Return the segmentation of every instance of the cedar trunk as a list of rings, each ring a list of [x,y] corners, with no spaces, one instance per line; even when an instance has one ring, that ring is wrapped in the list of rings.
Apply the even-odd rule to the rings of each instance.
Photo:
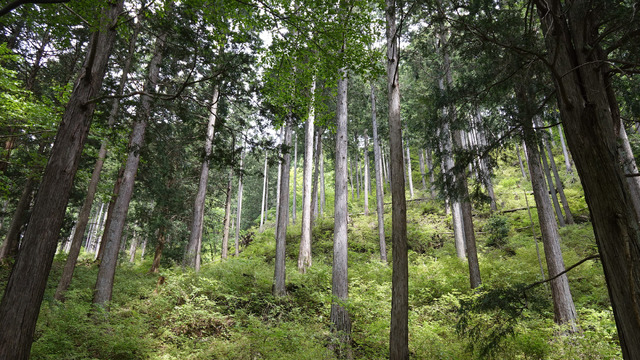
[[[400,114],[400,99],[398,75],[399,59],[398,47],[399,43],[396,28],[396,5],[394,0],[386,0],[387,73],[389,124],[390,139],[389,143],[390,151],[390,164],[392,207],[392,253],[393,259],[392,282],[392,302],[390,332],[390,360],[409,359],[408,338],[408,266],[406,205],[403,160],[402,129]]]
[[[289,201],[290,159],[290,154],[288,151],[282,154],[282,158],[280,171],[279,196],[277,211],[276,238],[276,246],[275,263],[274,278],[273,295],[277,297],[281,297],[286,295],[286,271],[285,267],[286,255],[286,234],[288,221]],[[291,119],[287,117],[284,129],[284,135],[283,146],[290,147],[291,143]]]
[[[314,133],[314,122],[315,118],[314,107],[314,103],[315,82],[313,80],[310,91],[311,95],[309,113],[305,126],[305,147],[303,169],[303,197],[302,210],[301,237],[298,260],[298,268],[299,272],[304,273],[312,265],[311,246],[312,190],[313,161]]]

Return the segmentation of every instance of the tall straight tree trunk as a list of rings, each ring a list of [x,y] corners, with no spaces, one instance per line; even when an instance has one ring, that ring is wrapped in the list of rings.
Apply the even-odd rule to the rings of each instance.
[[[369,216],[369,204],[370,184],[369,177],[370,179],[369,169],[368,140],[368,136],[365,132],[364,149],[364,212],[365,216]]]
[[[564,162],[566,170],[568,173],[572,173],[571,161],[570,158],[565,141],[563,133],[564,131],[561,125],[559,124],[557,125],[560,139],[560,142],[563,154]]]
[[[557,195],[557,190],[553,182],[550,171],[546,155],[544,153],[542,150],[541,155],[544,173],[547,180],[548,188],[553,202],[553,206],[555,210],[560,227],[564,227],[566,225],[564,219]],[[530,146],[526,147],[531,151]],[[538,144],[535,145],[538,146]]]
[[[23,246],[10,275],[0,305],[0,359],[28,359],[40,307],[44,294],[67,204],[81,153],[86,140],[96,104],[91,101],[100,91],[116,35],[116,21],[123,8],[123,0],[119,0],[105,6],[97,32],[93,33],[84,64],[70,96],[35,200],[29,225],[23,237]]]
[[[324,159],[322,143],[322,136],[320,136],[318,149],[319,153],[318,156],[320,160],[320,169],[319,173],[320,179],[320,209],[319,214],[322,218],[326,204],[325,193],[325,187],[324,164]]]
[[[305,148],[304,159],[303,182],[303,201],[302,212],[301,237],[298,260],[298,269],[300,273],[305,273],[308,267],[312,266],[311,247],[311,240],[312,196],[313,155],[314,139],[314,132],[315,110],[314,104],[315,94],[315,80],[313,80],[310,91],[310,101],[309,114],[305,126]]]
[[[527,146],[527,157],[533,190],[538,213],[549,277],[552,278],[565,270],[560,244],[560,238],[547,191],[544,185],[544,175],[540,163],[540,156],[535,136],[533,132],[531,119],[524,119],[524,135]],[[562,275],[551,281],[551,289],[554,306],[555,321],[562,325],[569,325],[572,332],[577,330],[576,323],[577,316],[568,281],[567,274]],[[526,101],[526,95],[519,95],[521,101]]]
[[[481,285],[481,278],[477,253],[475,234],[472,215],[472,209],[468,191],[467,177],[462,166],[456,177],[456,191],[461,197],[460,202],[464,228],[466,251],[468,262],[470,281],[470,286],[473,290]],[[454,144],[456,148],[461,149],[463,145],[462,139],[464,134],[462,130],[458,130],[454,132]]]
[[[351,200],[354,201],[355,199],[355,191],[353,177],[353,162],[349,157],[347,167],[349,184],[351,188]]]
[[[267,196],[268,188],[267,189],[268,181],[268,157],[265,151],[265,160],[263,176],[263,189],[261,206],[260,227],[261,234],[264,230],[265,217],[266,207]],[[296,191],[294,185],[294,200]],[[295,223],[295,214],[293,217]],[[295,212],[295,205],[294,206],[294,214]],[[293,203],[295,204],[295,199]],[[295,169],[294,172],[295,174]]]
[[[22,227],[28,220],[29,212],[28,212],[32,197],[35,184],[35,180],[31,177],[28,177],[24,186],[22,193],[11,221],[9,229],[4,241],[0,250],[0,262],[5,262],[10,259],[14,259],[18,253],[20,231]]]
[[[198,273],[200,266],[198,259],[201,249],[201,245],[204,217],[204,212],[208,178],[209,174],[209,158],[211,154],[214,131],[217,114],[219,91],[218,85],[214,85],[213,92],[212,101],[209,114],[206,137],[204,147],[204,158],[202,162],[197,194],[195,198],[192,223],[190,235],[184,262],[185,266],[193,267]]]
[[[292,222],[295,223],[297,218],[297,167],[298,139],[297,132],[295,133],[294,148],[294,168],[293,185],[292,208]],[[306,147],[305,150],[306,152]]]
[[[575,224],[566,196],[564,192],[563,185],[559,175],[555,161],[550,143],[544,136],[546,134],[543,134],[543,144],[545,147],[547,154],[549,158],[549,162],[555,181],[556,186],[565,215],[565,222],[568,224]]]
[[[244,156],[244,149],[241,154],[240,165],[240,170],[238,182],[237,205],[236,212],[236,216],[235,225],[236,223],[235,232],[235,256],[237,257],[239,254],[239,232],[241,227],[241,223],[243,195],[243,176],[242,171]],[[284,220],[288,222],[288,216]],[[288,190],[287,193],[288,196]]]
[[[333,263],[332,278],[332,299],[330,318],[332,326],[332,332],[337,335],[339,343],[343,346],[348,347],[350,342],[351,326],[350,316],[345,304],[348,300],[348,258],[347,225],[348,212],[347,205],[347,163],[348,151],[347,146],[348,142],[347,123],[347,100],[348,80],[346,67],[339,70],[336,116],[336,149],[335,172],[335,191],[334,214],[335,218],[334,229]],[[346,358],[350,350],[346,348]],[[345,354],[340,354],[340,357],[345,357]],[[343,41],[343,52],[345,46]]]
[[[427,169],[429,174],[430,180],[430,191],[431,197],[433,200],[436,196],[435,189],[435,173],[432,158],[431,150],[425,150],[425,156],[427,164]]]
[[[410,192],[410,196],[412,200],[414,197],[414,191],[412,173],[411,159],[410,148],[408,144],[407,143],[406,152],[407,159],[406,157],[407,167],[407,174]]]
[[[628,139],[624,124],[620,121],[618,136],[619,142],[619,155],[621,160],[623,171],[627,174],[638,174],[638,169],[633,152]],[[634,206],[638,219],[640,219],[640,176],[627,176],[627,182],[629,186],[631,196],[631,200]]]
[[[314,170],[312,184],[312,195],[311,193],[312,202],[311,206],[312,212],[311,223],[310,228],[313,229],[315,221],[318,216],[319,212],[318,190],[319,185],[318,182],[321,169],[320,164],[320,159],[322,151],[322,136],[323,130],[319,128],[316,128],[316,137],[314,157]]]
[[[425,170],[425,166],[424,151],[420,149],[419,154],[419,162],[421,177],[422,185],[423,187],[423,191],[427,191],[426,181]]]
[[[94,304],[103,307],[111,299],[115,272],[117,264],[118,252],[130,202],[133,192],[135,177],[138,168],[140,157],[140,149],[144,144],[144,136],[146,127],[151,115],[152,98],[145,94],[140,97],[140,112],[134,124],[129,143],[129,153],[127,158],[118,196],[115,201],[111,221],[103,239],[104,250],[98,273],[93,300]],[[148,67],[148,79],[145,85],[145,93],[152,93],[159,80],[159,72],[166,34],[161,34],[156,40],[154,52]]]
[[[525,180],[528,180],[527,174],[525,171],[525,167],[524,167],[518,144],[516,144],[516,152],[519,162],[519,164],[522,176]],[[525,153],[525,157],[526,155],[526,148],[523,142],[523,146]]]
[[[376,184],[376,204],[378,224],[378,229],[380,253],[381,262],[387,262],[386,242],[384,226],[384,195],[383,191],[384,185],[383,181],[382,158],[378,133],[376,104],[375,87],[373,81],[371,81],[371,96],[372,118],[373,139],[375,168]]]
[[[221,259],[227,259],[228,255],[228,245],[230,228],[231,208],[231,200],[232,182],[233,174],[232,170],[229,170],[228,180],[226,192],[225,208],[225,212],[223,230],[223,236],[221,248]]]
[[[279,217],[280,211],[279,213],[280,201],[281,182],[282,170],[282,158],[280,158],[278,165],[277,175],[276,194],[276,208],[275,221],[276,231],[277,233],[277,229],[279,222]],[[281,142],[284,134],[284,126],[283,126],[280,131],[279,137]]]
[[[397,36],[396,19],[396,5],[395,0],[386,0],[386,9],[387,71],[389,124],[390,142],[389,140],[391,171],[392,219],[392,251],[393,261],[392,284],[392,302],[390,332],[390,360],[409,359],[408,338],[408,266],[406,206],[403,161],[402,128],[400,114],[399,71],[399,40]]]
[[[136,230],[134,230],[131,243],[130,245],[129,254],[129,261],[130,263],[134,263],[135,261],[135,256],[137,248],[138,242],[137,235],[135,231]]]
[[[277,297],[281,297],[286,295],[286,270],[285,266],[286,256],[286,235],[288,219],[289,203],[290,152],[282,153],[282,159],[280,173],[280,189],[279,194],[280,198],[278,202],[277,212],[276,237],[276,246],[275,263],[274,278],[273,295]],[[288,148],[291,143],[291,121],[290,116],[285,120],[283,145]]]
[[[357,199],[360,200],[361,191],[362,187],[361,170],[360,166],[359,147],[358,145],[358,150],[354,153],[356,154],[355,165],[355,172],[354,174],[356,178]],[[357,136],[354,143],[359,144],[358,137]]]

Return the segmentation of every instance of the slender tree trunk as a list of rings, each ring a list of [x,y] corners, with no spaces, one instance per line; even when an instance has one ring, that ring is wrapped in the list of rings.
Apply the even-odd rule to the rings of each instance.
[[[228,245],[230,229],[231,207],[232,176],[233,178],[233,174],[231,169],[229,172],[226,192],[225,209],[223,236],[221,248],[221,259],[227,259],[228,255]]]
[[[557,124],[560,140],[560,142],[563,154],[564,162],[566,170],[568,173],[572,173],[571,161],[570,158],[565,141],[563,133],[563,129],[559,123],[558,126]]]
[[[115,22],[122,9],[123,0],[105,5],[99,32],[93,33],[83,68],[75,84],[66,107],[42,180],[33,208],[30,223],[23,237],[23,246],[8,280],[0,305],[0,359],[27,359],[29,355],[39,311],[56,248],[59,234],[80,156],[86,139],[96,104],[88,101],[97,95],[101,89],[109,58],[116,36]]]
[[[280,222],[279,221],[279,217],[280,211],[279,213],[280,201],[281,182],[282,170],[282,157],[279,161],[277,174],[276,195],[276,210],[275,219],[276,233],[277,231],[277,227]],[[282,127],[280,133],[279,138],[282,140],[284,132],[284,127]]]
[[[406,157],[407,165],[407,174],[410,192],[410,196],[412,200],[414,197],[414,192],[413,181],[412,172],[411,159],[410,148],[407,144],[406,150],[406,154],[407,158]]]
[[[543,151],[541,155],[544,173],[546,176],[547,181],[550,194],[560,227],[564,227],[565,225],[564,217],[561,210],[559,202],[557,196],[557,190],[554,185],[551,176],[547,159]],[[528,146],[529,151],[531,151],[530,146]],[[538,144],[535,145],[538,146]]]
[[[337,126],[336,131],[335,189],[334,216],[335,216],[334,231],[333,263],[332,280],[332,299],[330,319],[332,326],[332,332],[336,335],[341,346],[346,347],[346,356],[348,358],[351,329],[351,322],[349,313],[345,305],[348,300],[348,258],[347,225],[348,212],[347,205],[347,158],[348,154],[347,145],[348,141],[347,124],[347,97],[348,81],[346,68],[341,68],[339,72],[336,117]],[[345,357],[345,353],[339,352],[340,357]],[[345,45],[343,42],[343,52]]]
[[[538,217],[541,229],[549,277],[553,277],[565,270],[560,244],[560,238],[547,191],[544,186],[544,176],[540,164],[540,156],[532,128],[532,121],[522,120],[527,122],[523,125],[525,141],[527,148],[527,157],[535,200],[538,211]],[[569,286],[567,275],[565,274],[551,281],[551,288],[554,306],[555,321],[559,324],[569,325],[572,332],[577,330],[576,323],[577,317]],[[527,99],[520,94],[521,101]]]
[[[263,188],[261,208],[260,225],[260,230],[261,234],[264,231],[264,227],[266,207],[266,197],[268,189],[267,190],[268,168],[268,157],[265,151],[265,160],[263,176]],[[294,188],[294,208],[293,212],[295,213],[296,210],[295,205],[295,185]],[[294,214],[293,219],[295,223],[295,216]],[[296,153],[297,155],[297,148]],[[295,174],[295,167],[294,172]]]
[[[310,228],[313,229],[314,225],[319,213],[318,184],[318,180],[320,173],[322,170],[320,166],[320,158],[322,151],[322,136],[323,130],[316,128],[316,139],[314,157],[314,173],[312,183],[312,195],[311,193],[312,202],[311,206],[313,215],[311,219],[311,223]]]
[[[632,149],[630,145],[624,125],[621,120],[619,127],[618,137],[620,145],[619,148],[619,156],[621,160],[623,171],[627,174],[638,174],[638,169]],[[638,219],[640,219],[640,176],[630,176],[626,178],[630,190],[631,200],[634,206]]]
[[[211,154],[214,131],[217,114],[218,102],[218,85],[214,85],[212,100],[208,121],[206,137],[204,147],[204,158],[202,162],[197,194],[195,198],[192,222],[190,236],[184,261],[184,265],[192,267],[198,271],[201,264],[197,260],[199,254],[202,248],[200,248],[202,236],[204,217],[204,212],[208,178],[209,174],[209,158]]]
[[[244,149],[241,154],[240,165],[240,170],[238,184],[237,202],[235,228],[235,256],[237,257],[239,254],[239,233],[241,226],[242,207],[243,195],[243,176],[242,171],[244,156]],[[285,219],[288,223],[288,215]],[[288,196],[288,190],[287,193]]]
[[[104,251],[100,265],[94,293],[93,304],[103,307],[111,298],[119,248],[129,206],[133,191],[134,184],[140,158],[140,149],[144,144],[144,135],[147,124],[151,116],[151,106],[152,100],[149,95],[141,95],[140,112],[134,124],[129,144],[129,151],[118,196],[115,201],[113,211],[112,218],[103,240]],[[154,90],[159,78],[159,71],[166,34],[161,34],[156,40],[154,53],[148,67],[148,79],[145,85],[145,92],[149,93]]]
[[[378,224],[378,229],[380,253],[380,258],[385,264],[387,260],[386,242],[384,226],[384,195],[383,191],[384,185],[383,181],[382,159],[379,139],[378,134],[377,115],[376,106],[375,87],[373,81],[371,83],[371,96],[372,118],[373,139],[376,183],[376,204]]]
[[[565,215],[565,220],[567,224],[575,224],[566,196],[564,192],[563,185],[558,172],[554,157],[553,156],[552,149],[550,144],[544,136],[543,133],[543,145],[545,146],[547,154],[548,154],[550,167],[555,179],[556,186]]]
[[[370,184],[369,177],[370,179],[369,169],[368,140],[368,136],[365,132],[364,151],[364,212],[365,216],[369,216],[369,204]]]
[[[347,168],[348,166],[348,178],[351,189],[351,200],[355,202],[355,191],[353,177],[353,160],[349,158]]]
[[[528,179],[523,163],[518,144],[516,144],[516,152],[519,162],[520,169],[521,171],[522,177],[526,180]]]
[[[274,280],[273,295],[277,297],[281,297],[286,295],[286,271],[285,267],[286,253],[286,240],[287,222],[289,206],[289,192],[290,154],[287,152],[282,155],[281,170],[280,178],[281,178],[279,195],[280,197],[277,209],[277,217],[278,221],[276,227],[276,246],[275,263]],[[287,117],[285,126],[283,143],[285,147],[289,147],[291,143],[291,119]]]
[[[129,254],[129,262],[133,264],[135,261],[135,256],[137,248],[138,242],[138,241],[135,230],[133,233],[132,240],[130,245]]]
[[[144,257],[148,240],[148,239],[149,238],[145,237],[141,247],[141,260],[144,260]]]
[[[35,182],[32,177],[28,177],[24,186],[24,188],[11,221],[9,229],[4,242],[0,248],[0,262],[6,262],[10,259],[14,259],[18,253],[20,236],[20,231],[27,222],[29,217],[29,207],[31,203]]]
[[[298,269],[300,273],[305,273],[307,269],[312,265],[311,248],[311,240],[312,196],[312,191],[313,159],[315,110],[314,104],[315,80],[313,80],[310,91],[311,97],[310,102],[309,115],[305,125],[305,148],[304,159],[303,182],[303,202],[302,211],[301,238],[298,261]]]
[[[356,189],[357,199],[360,200],[361,190],[362,186],[360,166],[359,149],[358,143],[359,144],[358,138],[356,135],[355,144],[356,144],[358,149],[355,153],[355,163],[352,163],[352,166],[355,166],[355,170],[354,172]]]
[[[426,181],[425,170],[425,163],[424,154],[423,150],[419,150],[419,161],[421,177],[422,185],[423,187],[423,191],[427,191]]]
[[[319,139],[319,144],[318,148],[319,152],[318,156],[320,160],[320,169],[319,173],[320,179],[320,208],[319,215],[323,217],[324,210],[326,206],[325,189],[324,163],[324,159],[322,143],[322,135]]]
[[[431,199],[435,199],[436,195],[435,190],[435,173],[432,159],[431,150],[425,150],[426,155],[425,156],[427,164],[427,168],[430,178],[430,189]]]
[[[297,212],[297,165],[298,141],[297,132],[295,133],[294,148],[294,167],[293,186],[292,209],[292,213],[291,215],[294,224],[296,222]],[[304,180],[303,181],[303,189],[304,187]],[[304,151],[306,152],[306,146]],[[303,192],[304,195],[304,189]],[[304,205],[303,208],[304,211]],[[306,141],[306,137],[305,140]],[[304,174],[303,177],[304,178]]]
[[[396,28],[396,4],[394,0],[386,0],[387,75],[389,110],[390,155],[391,169],[392,219],[392,250],[393,262],[392,285],[392,301],[390,335],[390,360],[409,359],[408,338],[408,269],[406,206],[403,161],[402,128],[400,113],[400,99],[398,75],[399,67],[399,41]]]

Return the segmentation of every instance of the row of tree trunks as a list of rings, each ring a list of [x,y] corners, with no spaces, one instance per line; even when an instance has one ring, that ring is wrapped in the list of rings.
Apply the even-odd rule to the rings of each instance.
[[[91,101],[100,91],[109,59],[116,37],[116,22],[124,4],[122,0],[105,5],[97,32],[93,33],[84,64],[69,99],[42,180],[33,208],[30,223],[23,237],[24,245],[19,254],[6,286],[4,295],[0,304],[0,359],[28,359],[35,327],[57,244],[58,237],[81,153],[86,140],[96,104]]]

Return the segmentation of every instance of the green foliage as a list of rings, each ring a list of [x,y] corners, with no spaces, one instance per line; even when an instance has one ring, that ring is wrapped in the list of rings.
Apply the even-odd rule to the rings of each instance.
[[[489,233],[487,245],[492,247],[501,248],[507,244],[507,238],[510,229],[507,217],[498,215],[492,215],[487,221],[484,227],[485,231],[488,231]]]

